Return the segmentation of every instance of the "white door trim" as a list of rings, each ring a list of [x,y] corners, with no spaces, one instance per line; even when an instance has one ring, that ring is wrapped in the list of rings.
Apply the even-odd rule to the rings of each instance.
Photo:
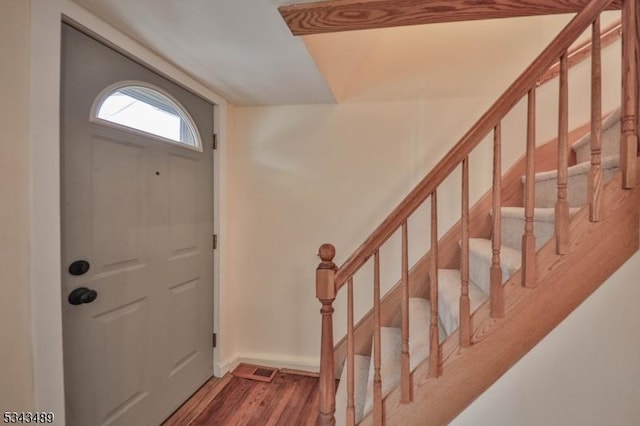
[[[216,375],[224,374],[220,367],[229,356],[225,351],[225,319],[224,304],[220,303],[226,295],[220,284],[225,281],[224,255],[226,244],[224,232],[226,217],[221,201],[225,199],[226,178],[226,135],[227,103],[225,99],[149,50],[69,0],[30,0],[31,12],[31,99],[30,122],[31,173],[31,216],[30,280],[34,381],[35,410],[56,412],[56,424],[64,424],[64,378],[63,374],[61,296],[60,149],[59,131],[60,123],[60,37],[62,20],[65,16],[133,56],[143,63],[215,104],[214,121],[220,144],[214,159],[214,230],[220,234],[218,249],[214,255],[214,331],[219,334],[218,347],[214,352]]]

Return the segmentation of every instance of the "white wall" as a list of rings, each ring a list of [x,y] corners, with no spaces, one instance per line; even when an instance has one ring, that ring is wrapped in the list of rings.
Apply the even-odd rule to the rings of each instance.
[[[228,269],[234,294],[229,312],[234,316],[237,357],[266,361],[286,361],[301,367],[317,368],[319,348],[319,304],[315,298],[314,270],[319,261],[315,254],[321,243],[330,242],[336,245],[338,252],[336,263],[342,262],[419,179],[425,167],[431,167],[448,149],[448,145],[424,143],[432,137],[459,131],[470,124],[469,116],[478,108],[478,99],[453,99],[438,101],[407,101],[355,104],[236,108],[234,138],[229,147],[231,189],[228,197],[230,246]],[[428,235],[423,224],[428,224],[428,216],[423,216],[424,221],[410,224],[412,235],[424,235],[422,241],[412,241],[422,248],[411,251],[412,259],[425,252]],[[371,279],[357,277],[357,297],[366,299],[359,312],[369,309]],[[393,280],[389,276],[398,270],[389,263],[396,259],[399,249],[383,253],[383,273],[387,278],[384,285],[388,288]],[[448,203],[456,203],[442,194],[443,213]],[[468,111],[462,120],[455,115],[461,111]],[[344,318],[344,312],[339,308],[337,318]],[[442,216],[443,230],[448,217]]]
[[[0,361],[0,412],[28,410],[34,407],[32,359],[30,325],[29,258],[30,217],[29,116],[29,27],[29,3],[21,0],[3,1],[0,16],[0,57],[2,61],[0,68],[0,127],[2,135],[0,139]]]
[[[640,274],[640,253],[637,253],[570,316],[452,422],[451,426],[564,426],[568,425],[597,426],[605,425],[632,426],[640,424],[640,334],[638,330],[640,311],[637,306],[640,294],[637,278]]]

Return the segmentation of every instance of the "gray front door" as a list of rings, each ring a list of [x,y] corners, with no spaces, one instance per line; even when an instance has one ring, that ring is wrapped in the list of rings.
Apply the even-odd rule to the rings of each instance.
[[[90,118],[101,93],[114,84],[131,81],[161,89],[188,112],[202,140],[209,140],[213,131],[213,105],[68,25],[63,25],[62,116],[62,257],[64,357],[67,418],[69,425],[157,425],[213,375],[213,357],[211,340],[213,325],[213,253],[212,249],[213,217],[213,163],[211,146],[200,149],[171,142],[152,135]],[[78,288],[86,288],[79,301],[91,303],[71,304],[67,297]],[[90,268],[84,273],[69,268],[75,261],[86,261]]]

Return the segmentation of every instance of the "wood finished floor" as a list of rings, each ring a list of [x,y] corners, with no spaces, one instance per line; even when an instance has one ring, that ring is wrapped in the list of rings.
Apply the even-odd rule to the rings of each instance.
[[[306,426],[316,425],[316,415],[318,408],[318,378],[297,374],[279,372],[270,383],[234,377],[229,374],[221,379],[211,379],[163,424],[163,426],[202,426],[206,425],[253,426],[299,425]]]

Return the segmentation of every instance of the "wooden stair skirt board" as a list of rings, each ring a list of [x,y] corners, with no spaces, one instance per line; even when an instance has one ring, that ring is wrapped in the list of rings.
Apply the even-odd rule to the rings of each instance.
[[[236,377],[248,379],[270,383],[278,372],[278,368],[259,366],[245,363],[241,363],[233,370],[232,375]]]

